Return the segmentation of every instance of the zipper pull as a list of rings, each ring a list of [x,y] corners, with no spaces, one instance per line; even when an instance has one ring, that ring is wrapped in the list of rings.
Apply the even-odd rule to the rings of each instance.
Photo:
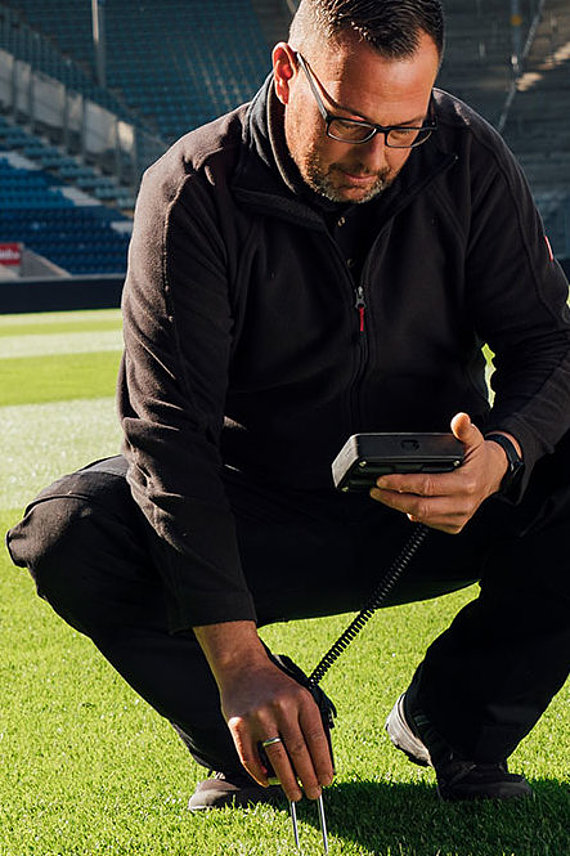
[[[364,333],[364,316],[366,305],[364,298],[364,291],[363,286],[359,285],[356,290],[356,298],[355,307],[358,311],[360,323],[359,329],[360,333]]]

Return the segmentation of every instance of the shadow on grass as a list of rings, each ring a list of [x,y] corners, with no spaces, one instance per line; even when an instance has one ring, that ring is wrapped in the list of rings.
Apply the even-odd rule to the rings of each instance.
[[[531,782],[535,795],[529,799],[495,802],[486,800],[460,803],[445,803],[439,800],[434,786],[422,784],[393,784],[366,782],[344,783],[330,788],[325,794],[325,809],[329,833],[339,839],[356,844],[374,853],[393,856],[504,856],[570,856],[570,785],[554,780],[540,779]],[[303,800],[298,809],[299,819],[319,828],[316,805]]]

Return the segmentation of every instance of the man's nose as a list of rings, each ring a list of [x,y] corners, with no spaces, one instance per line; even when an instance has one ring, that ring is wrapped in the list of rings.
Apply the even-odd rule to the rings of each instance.
[[[371,140],[364,144],[362,144],[358,147],[361,159],[370,171],[378,172],[387,166],[387,150],[384,133],[379,132],[374,135]]]

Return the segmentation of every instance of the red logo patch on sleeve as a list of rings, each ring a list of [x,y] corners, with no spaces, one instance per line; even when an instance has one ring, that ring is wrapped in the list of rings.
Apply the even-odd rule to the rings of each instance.
[[[547,246],[550,261],[553,262],[554,260],[554,256],[550,242],[547,236],[545,235],[544,234],[544,239]]]

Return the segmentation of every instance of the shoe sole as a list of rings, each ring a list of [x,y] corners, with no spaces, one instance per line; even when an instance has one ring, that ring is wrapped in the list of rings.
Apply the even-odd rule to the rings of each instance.
[[[403,706],[404,694],[402,694],[395,704],[386,721],[385,728],[391,741],[396,748],[405,753],[409,760],[422,767],[433,766],[429,752],[427,748],[412,732],[405,718]]]

